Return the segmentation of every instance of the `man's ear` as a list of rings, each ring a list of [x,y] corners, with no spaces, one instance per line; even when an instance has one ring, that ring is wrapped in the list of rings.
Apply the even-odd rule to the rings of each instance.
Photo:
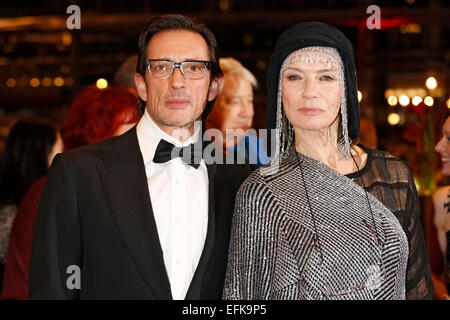
[[[147,101],[147,95],[146,84],[144,79],[142,75],[138,73],[135,73],[134,79],[137,92],[139,96],[143,101]]]
[[[217,96],[223,80],[223,77],[217,77],[213,79],[212,80],[209,89],[208,97],[208,101],[210,101],[214,100]]]

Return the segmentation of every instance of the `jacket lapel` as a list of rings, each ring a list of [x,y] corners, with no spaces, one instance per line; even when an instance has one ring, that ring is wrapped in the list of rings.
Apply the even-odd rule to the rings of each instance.
[[[136,126],[122,136],[118,137],[113,155],[109,163],[103,168],[98,168],[111,211],[123,238],[139,271],[156,299],[172,299],[169,282],[164,263],[162,250],[160,244],[150,198],[144,165],[137,138]]]

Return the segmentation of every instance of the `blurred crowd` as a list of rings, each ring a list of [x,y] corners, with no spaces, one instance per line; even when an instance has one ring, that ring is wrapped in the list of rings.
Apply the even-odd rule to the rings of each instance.
[[[135,125],[139,119],[136,106],[137,98],[132,77],[125,78],[130,72],[128,60],[117,73],[115,79],[118,85],[102,89],[94,85],[90,85],[84,88],[77,94],[70,107],[62,124],[56,125],[48,120],[35,117],[20,118],[11,124],[0,162],[0,285],[2,299],[28,299],[28,273],[35,221],[40,198],[44,188],[47,173],[54,157],[58,153],[79,147],[122,134]]]

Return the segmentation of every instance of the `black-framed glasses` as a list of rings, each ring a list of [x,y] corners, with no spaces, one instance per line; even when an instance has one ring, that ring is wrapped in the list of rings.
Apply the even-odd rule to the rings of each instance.
[[[172,74],[176,68],[179,68],[181,72],[185,79],[195,80],[203,78],[205,76],[211,65],[211,61],[193,60],[186,61],[180,62],[174,62],[169,60],[151,59],[144,62],[151,76],[155,78],[162,79],[168,79]]]

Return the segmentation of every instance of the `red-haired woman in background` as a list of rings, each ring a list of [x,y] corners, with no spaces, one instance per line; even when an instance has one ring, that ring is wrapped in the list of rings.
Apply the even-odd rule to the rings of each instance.
[[[127,131],[136,124],[139,118],[137,114],[137,98],[128,89],[111,87],[106,89],[99,89],[94,86],[87,86],[75,98],[61,127],[61,135],[64,142],[65,150],[71,149],[102,140],[110,137],[119,135]],[[36,215],[40,198],[46,182],[46,175],[35,182],[26,192],[20,204],[10,237],[5,267],[3,289],[1,299],[28,299],[28,272]]]
[[[114,136],[120,135],[133,127],[138,120],[136,108],[137,98],[125,88],[120,88],[112,87],[105,89],[99,89],[95,86],[88,86],[81,91],[74,101],[61,128],[61,133],[67,150],[102,140]]]

